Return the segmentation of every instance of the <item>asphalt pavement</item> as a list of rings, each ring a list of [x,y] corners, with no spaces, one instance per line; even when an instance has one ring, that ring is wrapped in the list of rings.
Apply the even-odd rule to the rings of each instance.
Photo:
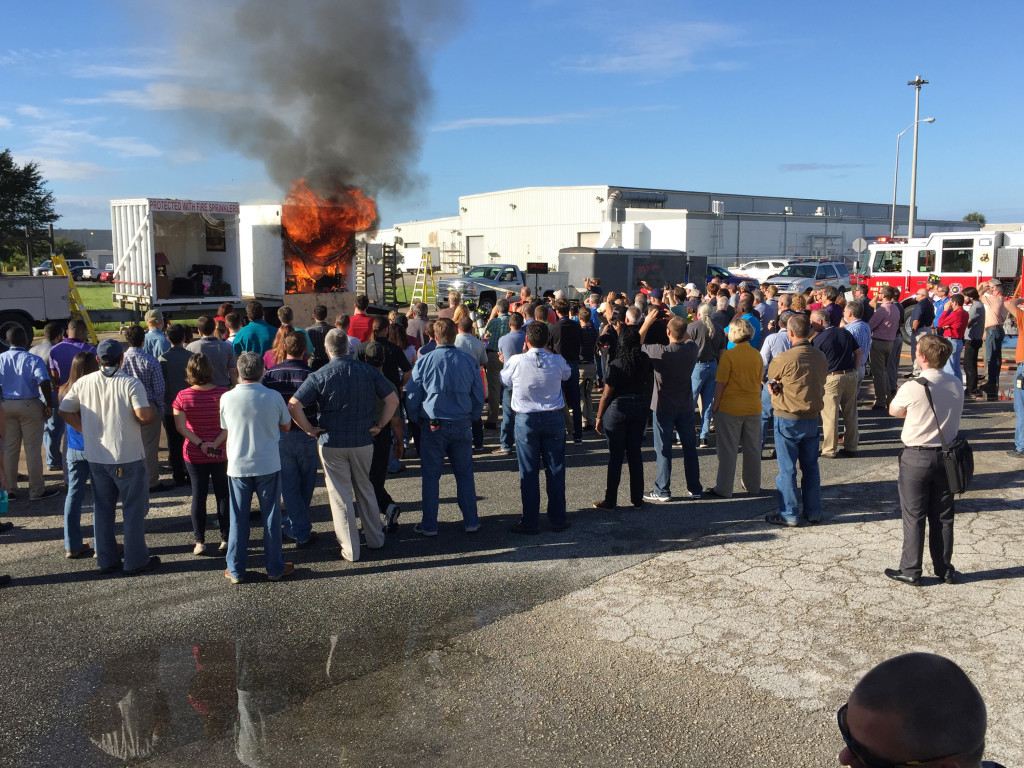
[[[976,448],[977,472],[973,490],[958,500],[954,563],[964,578],[953,586],[930,579],[919,589],[888,581],[881,572],[898,561],[901,528],[894,481],[899,421],[862,409],[862,447],[858,457],[822,461],[825,525],[785,530],[762,522],[774,508],[775,461],[762,462],[762,495],[602,511],[590,507],[603,494],[606,448],[591,432],[582,446],[568,446],[569,531],[522,538],[506,531],[519,515],[515,458],[478,454],[475,463],[482,530],[468,535],[461,526],[451,475],[443,477],[440,535],[429,540],[417,536],[419,477],[415,457],[388,485],[405,512],[385,548],[354,564],[338,560],[322,484],[313,501],[318,544],[307,550],[284,549],[298,569],[290,581],[267,583],[256,535],[250,558],[251,583],[232,587],[223,577],[223,558],[192,556],[187,488],[155,495],[147,525],[149,544],[164,562],[152,575],[98,577],[94,561],[62,558],[62,500],[11,502],[14,531],[0,536],[0,569],[14,578],[0,593],[0,675],[0,766],[212,765],[473,766],[552,765],[833,765],[841,744],[834,713],[860,675],[880,660],[912,649],[949,655],[969,672],[990,705],[989,757],[1008,765],[1024,763],[1024,672],[1019,662],[1024,621],[1024,464],[1004,455],[1012,442],[1012,406],[1001,402],[967,404],[963,428]],[[702,453],[702,481],[712,485],[715,462],[712,451]],[[653,483],[654,460],[649,433],[645,453],[648,487]],[[682,487],[682,461],[676,461],[675,486]],[[625,476],[619,502],[627,503]]]

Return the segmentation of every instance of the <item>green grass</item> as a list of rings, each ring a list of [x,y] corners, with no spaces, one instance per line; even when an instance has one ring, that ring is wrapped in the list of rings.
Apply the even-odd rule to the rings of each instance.
[[[112,300],[113,288],[108,284],[96,284],[80,282],[76,283],[78,290],[87,309],[110,309],[114,308]]]

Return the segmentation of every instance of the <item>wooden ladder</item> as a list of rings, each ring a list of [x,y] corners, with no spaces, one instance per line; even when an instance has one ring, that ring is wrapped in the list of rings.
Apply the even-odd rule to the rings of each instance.
[[[417,271],[414,288],[410,300],[410,305],[421,301],[429,306],[436,298],[436,288],[433,274],[432,259],[429,252],[425,251],[421,254],[421,261]]]
[[[70,314],[74,318],[83,320],[86,324],[91,342],[94,346],[98,346],[98,336],[67,263],[63,254],[54,254],[51,258],[55,273],[67,278],[69,286],[69,294]]]

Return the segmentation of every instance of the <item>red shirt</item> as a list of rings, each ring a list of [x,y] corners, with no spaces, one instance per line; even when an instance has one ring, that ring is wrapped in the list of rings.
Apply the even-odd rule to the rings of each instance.
[[[937,322],[937,327],[942,329],[942,335],[947,338],[963,340],[968,321],[968,312],[962,308],[954,305],[955,309],[946,310],[940,316]]]
[[[198,390],[190,387],[180,391],[172,404],[172,409],[186,413],[186,426],[204,442],[213,442],[221,432],[219,404],[222,395],[228,390],[224,387],[217,387],[207,390]],[[186,440],[183,447],[183,456],[185,461],[193,464],[216,463],[226,461],[226,456],[222,446],[219,456],[209,456],[202,452],[199,447]]]
[[[348,330],[348,334],[353,337],[359,338],[362,342],[368,341],[372,334],[373,318],[366,314],[360,314],[356,313],[351,316],[350,321],[350,326]]]

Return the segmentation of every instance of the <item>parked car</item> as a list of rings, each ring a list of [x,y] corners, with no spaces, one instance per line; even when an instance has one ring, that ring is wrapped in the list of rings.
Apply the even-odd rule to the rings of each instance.
[[[88,259],[80,258],[67,258],[66,262],[74,280],[78,280],[82,279],[84,270],[93,268],[93,264]],[[46,260],[36,268],[33,268],[33,275],[40,275],[47,276],[56,274],[54,267],[51,260]]]
[[[732,270],[733,274],[739,277],[744,277],[754,279],[760,283],[768,280],[768,278],[778,275],[780,271],[790,264],[795,262],[795,259],[775,258],[777,259],[762,259],[746,263]]]
[[[720,282],[725,284],[736,285],[743,281],[743,278],[734,274],[727,269],[713,265],[707,265],[707,282],[710,283],[713,278],[719,278]]]
[[[97,279],[98,282],[107,282],[112,283],[114,279],[114,272],[113,274],[114,267],[113,263],[107,263],[102,271],[99,272]]]
[[[768,282],[779,286],[781,291],[787,293],[801,293],[810,288],[822,288],[830,285],[835,287],[841,292],[846,292],[850,287],[852,279],[846,265],[840,262],[801,262],[788,265],[779,272],[777,276],[769,278]]]

